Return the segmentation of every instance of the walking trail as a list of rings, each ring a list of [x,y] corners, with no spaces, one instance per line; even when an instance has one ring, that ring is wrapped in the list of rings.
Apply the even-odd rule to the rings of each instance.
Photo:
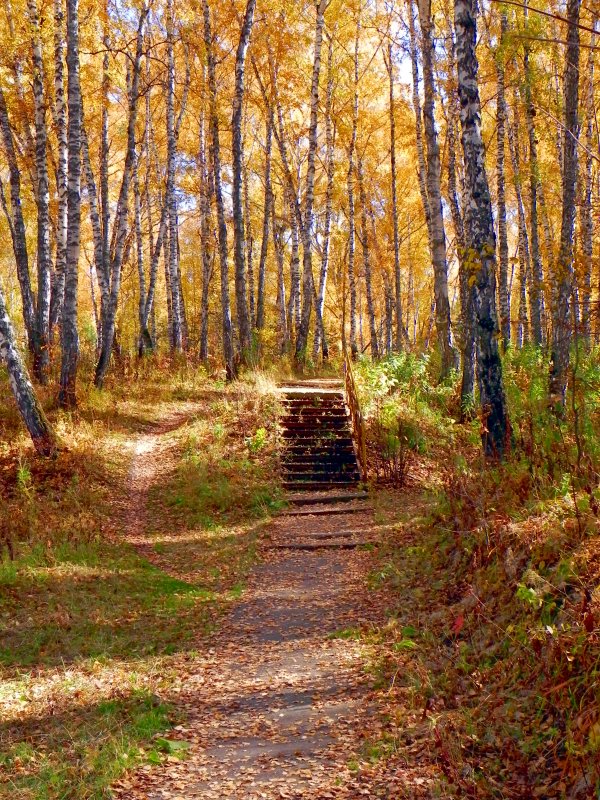
[[[184,760],[171,755],[161,765],[146,765],[114,788],[115,796],[132,800],[193,799],[246,800],[280,798],[345,798],[389,796],[362,784],[354,762],[366,731],[375,717],[365,665],[364,646],[354,636],[355,629],[374,620],[374,607],[380,606],[365,586],[372,559],[366,548],[342,549],[334,546],[335,541],[346,542],[359,531],[367,540],[373,516],[363,501],[328,505],[335,514],[322,514],[323,506],[302,505],[295,515],[278,517],[268,526],[262,541],[260,562],[252,571],[244,595],[209,640],[199,637],[194,654],[186,654],[179,683],[162,699],[173,704],[184,722],[168,735],[170,740],[181,740]],[[145,544],[146,500],[150,488],[158,482],[168,456],[169,444],[161,436],[184,422],[189,408],[132,442],[134,454],[130,477],[130,504],[126,519],[129,539],[152,561],[167,571],[169,566]]]

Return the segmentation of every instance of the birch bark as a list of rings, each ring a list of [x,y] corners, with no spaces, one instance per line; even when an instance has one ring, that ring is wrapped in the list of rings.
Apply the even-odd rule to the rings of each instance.
[[[35,448],[39,455],[46,457],[54,456],[57,451],[57,443],[53,432],[37,399],[25,365],[17,348],[13,328],[6,307],[2,288],[0,285],[0,359],[7,367],[10,387],[16,402],[20,414],[30,434]]]
[[[315,164],[318,135],[319,82],[321,63],[321,56],[324,22],[324,12],[328,0],[318,0],[316,7],[316,16],[314,54],[311,90],[311,107],[308,140],[307,171],[304,203],[303,248],[302,292],[302,308],[300,328],[296,340],[295,361],[303,364],[306,358],[314,290],[314,283],[312,271],[312,255],[313,245]]]
[[[496,56],[497,90],[496,108],[497,128],[497,162],[496,167],[497,187],[499,266],[499,299],[500,327],[504,348],[508,347],[510,340],[510,300],[508,292],[508,267],[509,257],[508,244],[505,171],[506,131],[507,111],[505,93],[505,75],[504,52],[503,48],[508,28],[508,20],[506,12],[501,12],[501,33],[499,45]]]
[[[180,286],[178,271],[177,202],[175,187],[176,155],[175,122],[175,112],[174,108],[175,98],[174,20],[174,5],[173,0],[167,0],[166,12],[167,26],[167,75],[166,98],[167,154],[167,161],[166,202],[168,210],[169,244],[168,256],[169,290],[171,302],[171,322],[170,339],[172,349],[176,352],[183,352],[183,325],[181,311]]]
[[[363,266],[367,304],[367,311],[369,322],[371,353],[373,359],[378,359],[380,355],[380,351],[378,337],[373,296],[371,266],[370,251],[368,239],[367,216],[367,200],[364,179],[364,168],[362,156],[359,155],[357,159],[357,176],[361,207],[361,240],[363,260]]]
[[[56,228],[56,246],[55,269],[52,279],[49,318],[49,334],[50,340],[61,313],[64,291],[67,236],[67,213],[68,195],[67,182],[68,160],[67,121],[65,98],[64,64],[65,52],[64,25],[64,0],[54,0],[54,21],[55,25],[54,44],[54,117],[57,140],[57,157],[56,176],[58,200]]]
[[[77,406],[76,383],[79,356],[78,317],[78,287],[81,211],[80,185],[81,179],[81,115],[82,101],[80,85],[79,44],[79,0],[67,0],[67,86],[68,108],[68,210],[67,219],[68,227],[64,295],[62,310],[61,337],[62,354],[59,399],[60,406],[69,410]]]
[[[120,289],[122,271],[128,228],[128,207],[135,155],[135,137],[140,87],[140,74],[144,40],[143,30],[148,14],[148,7],[143,5],[139,14],[136,36],[135,52],[131,70],[131,81],[128,105],[127,141],[123,174],[115,214],[115,226],[113,232],[113,244],[110,257],[110,294],[104,312],[102,323],[102,337],[100,354],[95,371],[95,386],[101,387],[108,369],[115,336],[116,313]]]
[[[543,268],[540,249],[539,234],[539,166],[537,150],[537,142],[535,126],[535,109],[532,92],[532,74],[530,59],[530,47],[525,43],[524,54],[524,95],[526,110],[527,131],[529,140],[530,192],[530,239],[532,267],[529,284],[529,298],[531,322],[531,332],[533,343],[539,347],[544,343],[544,301],[542,289],[543,283]],[[526,7],[529,0],[525,0]]]
[[[556,266],[556,303],[553,309],[553,322],[550,361],[549,392],[551,401],[559,412],[564,411],[566,395],[572,331],[570,319],[573,288],[573,247],[576,204],[576,190],[578,163],[579,111],[579,62],[580,56],[579,23],[581,0],[568,0],[566,16],[569,24],[565,62],[564,90],[565,104],[565,121],[563,141],[563,173],[561,233],[559,254]]]
[[[582,246],[583,258],[581,303],[582,313],[582,332],[584,344],[588,349],[591,342],[591,296],[593,261],[593,241],[594,227],[592,203],[593,177],[594,117],[595,113],[594,98],[595,50],[591,48],[589,52],[586,78],[587,82],[585,140],[585,146],[586,152],[583,179],[583,199],[581,211]],[[597,34],[593,33],[591,40],[592,48],[596,45]],[[595,32],[599,20],[594,16],[592,26]]]
[[[31,41],[33,68],[34,123],[35,131],[35,198],[37,210],[37,303],[36,311],[38,346],[34,354],[33,371],[36,380],[43,384],[47,384],[49,363],[49,334],[51,267],[50,240],[49,181],[47,159],[47,143],[48,137],[46,121],[47,108],[44,84],[45,79],[39,14],[36,0],[27,0],[28,13],[31,30]]]
[[[209,95],[211,143],[211,158],[214,177],[214,186],[217,215],[220,267],[221,290],[222,329],[224,359],[227,379],[232,380],[237,376],[237,366],[235,362],[234,353],[229,291],[229,271],[226,222],[222,188],[219,121],[217,102],[216,69],[212,35],[211,14],[208,0],[203,0],[204,41],[207,61],[207,71]]]
[[[434,274],[435,320],[439,348],[441,355],[441,378],[443,379],[457,366],[455,353],[452,342],[450,308],[448,292],[448,282],[446,244],[441,194],[441,169],[439,145],[435,123],[435,88],[433,62],[434,56],[433,24],[431,14],[431,0],[418,0],[418,6],[422,40],[423,84],[424,90],[423,116],[425,140],[427,149],[426,168],[427,193],[429,204],[431,232],[431,252]]]
[[[246,275],[246,256],[247,250],[245,232],[243,202],[243,148],[242,125],[246,58],[252,30],[256,0],[248,0],[242,24],[235,60],[235,88],[233,101],[232,126],[233,182],[232,190],[234,243],[234,270],[237,320],[241,351],[243,361],[247,360],[251,347],[251,324],[248,306],[248,297]]]
[[[395,290],[394,303],[395,319],[396,327],[395,348],[397,352],[401,352],[405,334],[403,324],[402,293],[400,257],[399,229],[398,222],[396,144],[396,126],[394,80],[394,60],[393,46],[390,39],[387,51],[386,65],[389,81],[389,109],[390,131],[390,156],[391,178],[391,197],[392,203],[391,208],[393,232]]]
[[[25,226],[21,201],[21,179],[14,137],[8,114],[4,93],[0,85],[0,129],[9,170],[10,208],[10,228],[22,300],[23,316],[27,333],[29,351],[34,355],[39,346],[37,332],[36,305],[31,283]]]
[[[502,365],[498,348],[495,288],[496,245],[491,200],[485,166],[485,154],[481,131],[481,108],[478,84],[478,65],[475,50],[477,32],[476,13],[476,0],[454,0],[458,77],[458,88],[465,172],[464,190],[465,194],[465,223],[470,273],[469,281],[476,321],[477,371],[482,412],[482,446],[487,457],[501,458],[510,447],[510,429],[502,376]]]
[[[313,345],[313,362],[317,360],[320,348],[322,351],[323,361],[327,361],[329,356],[327,339],[323,319],[324,303],[328,276],[331,227],[333,208],[333,196],[335,173],[334,148],[335,142],[335,128],[332,117],[334,80],[333,61],[333,36],[329,36],[328,53],[327,84],[325,110],[326,159],[327,181],[325,204],[325,215],[322,239],[322,251],[320,275],[316,306],[316,327]]]
[[[360,16],[357,20],[354,53],[354,87],[353,110],[351,138],[348,155],[347,189],[348,199],[348,277],[350,301],[350,349],[352,358],[356,359],[358,355],[357,328],[357,302],[355,257],[356,237],[354,182],[354,167],[358,122],[358,113],[359,99],[358,95],[359,65]]]
[[[258,274],[256,319],[255,326],[258,330],[264,329],[265,319],[265,283],[271,213],[271,207],[273,203],[273,196],[271,172],[272,154],[272,139],[273,119],[272,112],[268,110],[265,135],[265,157],[264,178],[265,184],[262,235]]]

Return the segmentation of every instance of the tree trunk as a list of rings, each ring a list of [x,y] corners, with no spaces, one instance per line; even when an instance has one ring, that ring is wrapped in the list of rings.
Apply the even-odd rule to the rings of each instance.
[[[166,100],[167,150],[167,173],[165,201],[167,205],[168,213],[169,242],[168,259],[169,285],[171,301],[171,324],[170,339],[172,349],[177,352],[183,352],[183,324],[181,312],[181,307],[179,271],[179,259],[177,229],[177,201],[175,187],[176,153],[175,124],[175,113],[174,109],[175,97],[174,18],[173,0],[167,0],[166,18],[167,42],[167,77]]]
[[[356,241],[355,206],[354,189],[354,161],[357,135],[359,98],[358,93],[358,64],[360,30],[360,16],[357,20],[354,53],[354,87],[353,110],[351,139],[348,156],[347,188],[348,200],[348,277],[350,300],[350,349],[352,358],[356,359],[358,355],[357,330],[357,301],[355,255]]]
[[[213,181],[208,167],[206,153],[206,142],[204,112],[201,117],[199,152],[199,165],[201,189],[200,194],[200,208],[201,218],[200,225],[202,252],[202,277],[200,323],[200,344],[199,351],[200,359],[205,363],[208,359],[208,335],[210,282],[212,277],[214,261],[210,249],[211,209]]]
[[[217,215],[220,267],[223,348],[227,380],[233,380],[237,374],[237,368],[234,357],[233,338],[229,293],[229,272],[227,238],[227,231],[222,187],[218,108],[217,103],[216,73],[209,5],[207,0],[203,0],[204,36],[207,64],[210,116],[211,144],[211,158],[214,177],[214,186]]]
[[[128,108],[127,141],[122,180],[115,215],[115,229],[113,233],[113,245],[110,260],[110,295],[104,311],[102,323],[102,338],[100,354],[95,371],[95,385],[101,388],[109,365],[115,333],[116,316],[127,233],[129,195],[135,157],[135,140],[138,105],[141,63],[144,42],[143,29],[148,13],[148,7],[144,5],[140,11],[137,29],[135,53],[132,68]]]
[[[283,245],[281,239],[281,227],[276,217],[275,208],[275,198],[273,198],[273,202],[271,206],[271,225],[273,233],[274,248],[277,266],[277,302],[280,344],[280,351],[283,356],[290,351],[290,347],[289,320],[286,308],[285,295],[284,266],[284,258]]]
[[[393,45],[390,39],[387,53],[386,64],[389,80],[389,109],[390,133],[391,196],[392,203],[391,207],[393,232],[395,291],[394,304],[396,327],[395,349],[399,353],[402,349],[403,341],[405,337],[403,324],[402,296],[398,215],[397,188],[396,139],[396,130],[394,84],[393,53]]]
[[[136,259],[137,263],[139,291],[138,302],[139,344],[138,350],[142,349],[143,334],[144,328],[144,318],[146,294],[146,281],[144,261],[144,251],[142,225],[142,209],[141,192],[139,178],[139,163],[141,159],[141,153],[135,158],[133,173],[134,209],[134,223],[136,243]]]
[[[357,176],[361,207],[361,239],[363,259],[363,267],[364,273],[371,345],[371,355],[373,359],[379,359],[380,353],[373,297],[370,252],[368,239],[367,218],[367,201],[364,183],[364,170],[362,157],[358,155],[357,164]]]
[[[109,112],[108,108],[110,88],[109,61],[110,41],[108,30],[108,0],[104,0],[104,20],[103,45],[105,50],[103,58],[102,77],[102,105],[100,155],[100,196],[99,200],[102,238],[102,265],[103,281],[99,281],[100,289],[101,322],[99,344],[99,351],[102,352],[102,344],[104,324],[109,312],[111,275],[110,274],[110,211],[109,188]]]
[[[294,333],[297,337],[300,325],[300,265],[298,224],[293,210],[294,198],[290,197],[288,192],[290,212],[291,242],[290,275],[290,290],[287,313],[290,324],[294,326]]]
[[[550,399],[559,411],[563,411],[566,399],[571,337],[570,307],[573,287],[573,240],[574,236],[576,187],[578,166],[579,106],[579,61],[580,57],[579,22],[581,0],[567,0],[567,17],[569,24],[565,62],[564,93],[565,101],[565,123],[563,145],[563,167],[562,212],[560,248],[556,269],[556,304],[553,310],[553,325],[549,385]]]
[[[0,357],[7,367],[10,387],[16,401],[21,416],[29,432],[36,450],[39,455],[46,457],[54,456],[58,450],[56,440],[42,409],[38,402],[25,365],[16,347],[15,337],[5,304],[3,292],[0,285]]]
[[[496,247],[492,206],[485,166],[485,154],[481,131],[481,109],[478,85],[478,65],[475,53],[477,31],[476,20],[476,0],[454,0],[458,77],[458,91],[461,107],[460,113],[465,171],[465,214],[466,240],[469,256],[471,294],[476,319],[477,371],[482,412],[482,441],[484,452],[488,457],[501,458],[510,447],[510,428],[503,383],[502,368],[497,339],[497,320],[495,304],[495,255]]]
[[[304,362],[306,357],[314,290],[314,283],[312,269],[314,187],[315,179],[315,170],[318,130],[319,84],[324,21],[324,12],[328,0],[318,0],[316,10],[315,42],[311,92],[311,101],[310,122],[308,136],[308,150],[306,184],[304,208],[303,243],[302,298],[302,311],[300,328],[296,339],[295,356],[295,361],[300,364]]]
[[[508,265],[509,259],[507,225],[506,206],[505,157],[506,122],[507,116],[505,93],[505,71],[503,47],[508,28],[508,20],[506,12],[501,12],[501,35],[498,50],[496,54],[497,88],[497,188],[498,221],[499,259],[499,297],[500,327],[504,349],[510,344],[510,300],[508,292]]]
[[[538,205],[539,199],[539,165],[537,151],[537,141],[534,121],[536,112],[532,94],[532,81],[530,61],[530,48],[526,43],[524,57],[526,119],[529,142],[530,190],[530,208],[531,252],[532,268],[529,285],[529,294],[532,340],[535,345],[540,346],[544,343],[543,330],[544,326],[543,269],[540,250]]]
[[[475,370],[476,355],[475,340],[475,326],[474,311],[468,284],[468,271],[463,214],[458,192],[456,151],[457,145],[457,132],[460,111],[456,85],[457,81],[455,58],[454,33],[450,19],[448,19],[449,37],[450,41],[448,49],[450,84],[448,88],[449,106],[447,127],[448,175],[448,197],[455,235],[457,258],[459,265],[459,287],[461,307],[461,336],[462,366],[461,389],[461,416],[463,420],[470,415],[474,406]]]
[[[79,0],[67,0],[67,86],[68,108],[68,211],[67,218],[68,226],[64,296],[62,312],[61,335],[62,357],[60,381],[59,403],[62,408],[71,409],[77,406],[76,381],[79,356],[78,317],[78,282],[80,243],[81,205],[80,191],[81,173],[81,112],[82,104],[79,68]]]
[[[265,183],[264,200],[264,206],[261,247],[259,263],[257,294],[257,302],[255,326],[259,331],[263,329],[265,322],[265,283],[270,223],[272,214],[273,194],[271,176],[273,119],[272,111],[267,111],[265,142],[265,160],[264,179]]]
[[[27,333],[29,350],[34,356],[39,347],[37,331],[36,306],[31,284],[28,256],[25,225],[22,211],[20,170],[17,158],[15,143],[2,87],[0,85],[0,128],[9,170],[10,196],[10,228],[22,300],[23,316]]]
[[[36,175],[35,196],[37,211],[37,325],[38,347],[34,355],[33,372],[36,379],[43,384],[47,384],[49,363],[49,328],[51,275],[49,194],[49,181],[47,161],[47,147],[46,102],[44,84],[44,68],[39,15],[36,0],[27,0],[28,10],[32,35],[31,44],[32,48],[35,139],[35,171]]]
[[[584,174],[582,182],[583,186],[583,200],[581,210],[582,248],[583,257],[582,276],[582,334],[585,347],[589,349],[591,342],[591,296],[593,261],[593,241],[594,227],[592,203],[593,175],[594,117],[595,113],[594,100],[594,78],[595,66],[594,49],[589,52],[586,78],[588,82],[587,87],[586,110],[585,146],[586,152]],[[598,20],[594,17],[592,27],[596,30]],[[592,48],[596,43],[596,35],[592,34]]]
[[[235,68],[235,88],[233,102],[232,129],[233,179],[232,191],[234,242],[234,268],[237,322],[241,348],[242,360],[247,361],[251,346],[251,323],[249,314],[246,279],[246,245],[243,206],[243,153],[242,120],[246,58],[252,30],[256,0],[247,0],[246,8],[236,53]]]
[[[518,349],[529,342],[529,328],[527,310],[527,282],[530,278],[531,268],[531,261],[524,203],[522,193],[522,185],[520,147],[520,131],[518,105],[518,99],[515,91],[514,110],[514,123],[508,126],[508,142],[512,165],[514,190],[517,202],[518,226],[519,287],[519,304],[516,342]]]
[[[243,170],[244,204],[244,226],[246,246],[247,279],[248,297],[248,315],[251,332],[251,345],[253,345],[252,336],[252,330],[255,326],[256,318],[256,289],[254,269],[254,240],[252,226],[252,222],[250,200],[249,169],[249,165],[244,165]]]
[[[333,196],[335,173],[334,148],[335,138],[335,129],[332,116],[334,77],[333,66],[333,36],[329,36],[327,84],[325,111],[326,157],[327,180],[324,227],[322,238],[322,251],[321,266],[316,306],[316,328],[313,346],[313,359],[316,363],[319,352],[322,348],[323,361],[327,361],[329,356],[327,339],[323,319],[324,304],[328,275]]]
[[[423,43],[422,48],[424,94],[423,115],[425,139],[427,149],[426,170],[427,192],[431,221],[431,252],[434,274],[435,319],[438,343],[441,355],[441,379],[447,377],[452,369],[456,367],[456,355],[452,345],[451,322],[448,289],[446,246],[441,194],[441,170],[439,146],[435,124],[435,87],[433,61],[434,57],[433,26],[431,15],[431,0],[418,0],[419,16]]]
[[[55,269],[51,289],[49,320],[49,336],[52,341],[53,331],[61,315],[64,292],[67,237],[67,211],[68,197],[67,182],[68,160],[67,121],[65,98],[64,71],[65,46],[64,33],[64,17],[63,0],[55,0],[54,5],[55,34],[54,41],[54,63],[55,67],[54,80],[55,92],[54,113],[57,141],[57,162],[56,177],[58,200],[56,231],[56,250]]]

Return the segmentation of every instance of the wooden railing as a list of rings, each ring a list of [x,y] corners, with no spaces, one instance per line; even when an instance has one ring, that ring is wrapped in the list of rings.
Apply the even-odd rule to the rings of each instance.
[[[367,458],[366,435],[366,428],[363,416],[361,410],[354,375],[351,356],[347,348],[344,348],[344,376],[346,401],[349,408],[357,454],[357,458],[362,480],[367,481]]]

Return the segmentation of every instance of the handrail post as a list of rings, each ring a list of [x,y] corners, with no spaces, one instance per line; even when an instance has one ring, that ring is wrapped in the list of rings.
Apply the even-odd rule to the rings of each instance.
[[[366,481],[368,476],[367,465],[366,432],[364,420],[361,410],[350,356],[348,352],[347,347],[343,347],[344,365],[344,379],[346,400],[350,411],[350,415],[352,423],[357,458],[362,479]]]

